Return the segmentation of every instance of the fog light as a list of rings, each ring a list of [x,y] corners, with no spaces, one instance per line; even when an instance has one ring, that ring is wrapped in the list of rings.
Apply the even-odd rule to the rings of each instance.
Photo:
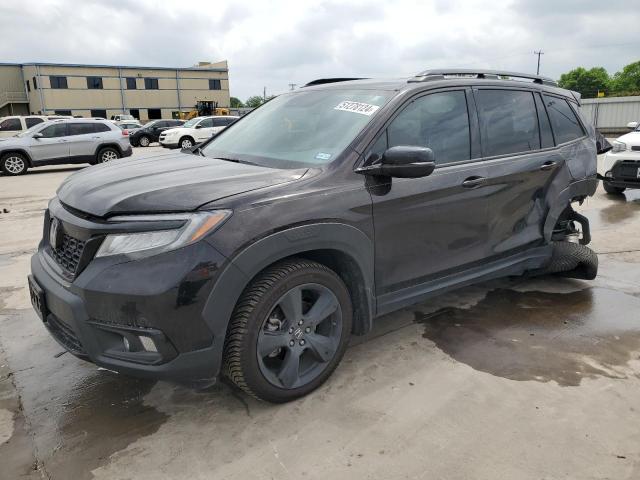
[[[127,338],[125,337],[123,337],[123,341],[124,349],[127,351],[131,350],[130,349],[130,344]]]
[[[157,352],[157,348],[152,338],[144,336],[139,336],[139,338],[142,344],[143,348],[147,351],[153,352]]]

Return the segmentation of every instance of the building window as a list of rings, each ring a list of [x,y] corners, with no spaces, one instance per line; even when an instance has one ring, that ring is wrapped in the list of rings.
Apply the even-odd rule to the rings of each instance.
[[[137,89],[136,80],[136,78],[134,77],[127,77],[126,80],[126,88],[129,89]]]
[[[26,87],[28,92],[31,92],[30,82],[28,79],[26,82]]]
[[[72,114],[71,110],[54,110],[54,114],[56,115],[67,116],[71,116]]]
[[[104,119],[108,118],[107,117],[107,113],[105,109],[91,109],[90,112],[91,117],[98,117]]]
[[[34,89],[38,89],[37,80],[36,82],[36,78],[35,76],[32,78],[33,84]]]
[[[151,109],[151,108],[147,110],[148,112],[148,117],[150,120],[157,119],[161,119],[162,117],[161,109]]]
[[[139,120],[140,118],[140,114],[139,109],[129,109],[129,112],[134,118]]]
[[[221,81],[218,79],[209,79],[209,89],[212,90],[221,90]]]
[[[87,82],[87,88],[90,89],[103,89],[103,82],[101,77],[88,77],[86,78]]]
[[[49,76],[50,81],[50,85],[52,89],[66,89],[68,88],[67,81],[67,77],[63,76]]]
[[[158,80],[157,78],[146,78],[144,79],[145,85],[145,89],[150,90],[154,89],[155,90],[159,89]]]

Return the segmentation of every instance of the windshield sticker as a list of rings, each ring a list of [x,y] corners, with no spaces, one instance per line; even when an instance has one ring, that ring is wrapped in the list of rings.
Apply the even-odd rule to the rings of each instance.
[[[315,159],[322,160],[328,160],[330,159],[332,155],[330,153],[326,153],[320,152],[316,154]]]
[[[380,107],[375,105],[357,102],[349,101],[343,101],[334,108],[334,110],[348,111],[350,112],[362,114],[368,116],[373,115]]]

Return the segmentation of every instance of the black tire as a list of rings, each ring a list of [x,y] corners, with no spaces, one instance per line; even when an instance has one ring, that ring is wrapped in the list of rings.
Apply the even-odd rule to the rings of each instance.
[[[609,194],[614,195],[618,195],[622,194],[625,190],[625,188],[623,187],[617,187],[610,184],[609,182],[603,181],[603,187],[606,193]]]
[[[112,147],[106,147],[99,150],[96,159],[96,163],[106,163],[117,159],[121,157],[120,152],[116,149]]]
[[[304,396],[319,387],[333,372],[343,357],[351,330],[352,318],[352,305],[348,289],[337,274],[323,265],[309,260],[292,258],[278,263],[266,269],[253,280],[242,294],[235,308],[228,327],[224,350],[224,373],[233,383],[245,392],[259,399],[275,403],[283,403]],[[315,300],[305,303],[305,287],[313,285],[325,290],[336,302],[335,311],[323,317],[326,310],[321,307],[317,309],[323,312],[322,319],[313,328],[296,322],[293,328],[285,313],[278,331],[269,330],[275,312],[284,313],[284,309],[279,310],[284,298],[296,290],[301,291],[300,318],[304,318],[325,294],[324,292]],[[275,377],[267,374],[266,360],[271,362],[275,369],[279,367],[278,379],[282,374],[289,357],[296,357],[295,350],[303,352],[297,354],[295,381],[287,388],[283,380],[279,386],[274,381]],[[320,362],[316,343],[320,323],[333,331],[323,339],[331,338],[331,349],[321,353],[328,357]],[[285,340],[286,345],[278,346],[268,355],[257,353],[265,350],[259,342],[260,338],[268,337],[273,333]],[[301,367],[307,362],[307,371],[315,374],[304,381],[306,374]],[[309,309],[304,312],[304,304]]]
[[[598,255],[585,245],[571,242],[555,242],[553,245],[553,252],[551,260],[545,269],[545,273],[551,273],[570,278],[574,278],[588,280],[592,280],[597,276],[598,266]]]
[[[140,136],[137,142],[137,145],[141,147],[147,147],[150,145],[151,141],[150,137],[146,136],[148,135],[143,135],[141,136]]]
[[[26,173],[29,165],[27,157],[24,154],[16,152],[11,152],[2,156],[0,160],[0,168],[5,175],[14,176],[22,175]]]
[[[179,145],[179,148],[184,149],[188,149],[194,146],[195,142],[193,138],[189,136],[185,136],[185,137],[180,138],[178,145]]]

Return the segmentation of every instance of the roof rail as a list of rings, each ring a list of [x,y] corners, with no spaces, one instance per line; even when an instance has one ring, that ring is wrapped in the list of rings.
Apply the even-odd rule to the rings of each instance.
[[[303,87],[307,87],[317,85],[332,83],[345,82],[345,81],[362,80],[366,78],[354,78],[340,77],[338,78],[327,78],[317,79],[310,82],[304,85]]]
[[[522,79],[531,80],[535,83],[552,86],[558,86],[557,82],[551,78],[533,74],[496,70],[468,69],[439,69],[435,70],[426,70],[417,74],[417,75],[409,80],[409,82],[421,82],[435,80],[442,80],[448,76],[467,77],[473,77],[483,79],[498,79],[504,77],[515,80]]]

